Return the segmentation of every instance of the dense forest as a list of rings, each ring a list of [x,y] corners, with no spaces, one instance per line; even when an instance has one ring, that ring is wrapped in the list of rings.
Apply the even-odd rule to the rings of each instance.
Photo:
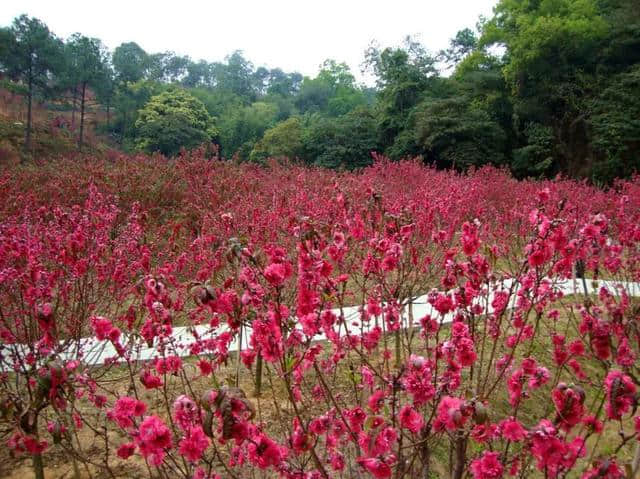
[[[65,40],[58,38],[42,21],[22,15],[0,31],[0,70],[3,88],[23,95],[27,112],[22,146],[29,152],[32,131],[31,110],[35,101],[70,109],[79,126],[75,134],[78,149],[85,143],[85,114],[89,107],[106,112],[98,130],[120,149],[174,154],[208,141],[218,145],[222,157],[259,162],[271,157],[285,156],[319,166],[354,169],[371,163],[374,150],[393,159],[421,157],[425,163],[461,170],[485,164],[506,166],[518,177],[543,177],[562,173],[604,184],[637,171],[640,165],[640,11],[636,0],[499,0],[491,18],[480,18],[476,26],[456,32],[447,49],[435,53],[410,38],[400,47],[383,47],[373,44],[364,54],[363,67],[376,77],[375,88],[359,84],[346,64],[327,59],[315,78],[275,68],[256,67],[237,50],[220,62],[198,61],[169,52],[145,52],[135,41],[121,44],[111,52],[98,39],[76,34]]]

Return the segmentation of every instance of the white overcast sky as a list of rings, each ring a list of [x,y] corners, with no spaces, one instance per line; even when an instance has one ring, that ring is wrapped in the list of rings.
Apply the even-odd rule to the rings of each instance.
[[[279,67],[286,71],[295,71],[314,76],[323,60],[329,58],[348,63],[357,78],[362,79],[360,68],[366,48],[373,39],[383,47],[400,45],[405,35],[412,35],[433,52],[445,47],[458,30],[467,27],[473,28],[480,15],[490,16],[497,0],[323,0],[319,1],[295,0],[200,0],[126,0],[97,1],[75,0],[0,0],[0,25],[7,27],[16,16],[25,13],[43,20],[54,33],[63,38],[77,32],[100,39],[112,50],[122,42],[135,41],[149,53],[171,50],[196,60],[220,61],[233,50],[240,50],[256,66]]]

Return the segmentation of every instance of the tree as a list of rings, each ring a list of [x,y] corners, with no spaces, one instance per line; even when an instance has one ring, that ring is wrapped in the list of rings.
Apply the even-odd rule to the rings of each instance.
[[[458,31],[455,37],[450,40],[449,48],[448,48],[439,52],[438,58],[446,64],[448,68],[454,67],[461,62],[464,58],[475,50],[477,46],[478,40],[475,33],[470,28],[465,28],[465,29]]]
[[[515,119],[514,127],[521,142],[518,169],[526,171],[524,160],[528,155],[532,160],[531,167],[537,172],[542,165],[548,165],[548,175],[560,171],[576,173],[582,169],[589,142],[588,124],[590,92],[598,89],[596,78],[602,45],[607,42],[609,28],[597,0],[564,0],[525,2],[517,0],[501,0],[496,7],[494,17],[485,24],[479,45],[483,47],[501,45],[507,50],[503,73],[512,94]],[[529,139],[534,140],[531,148],[526,148]],[[535,154],[521,155],[532,150]],[[548,131],[552,135],[549,144]]]
[[[593,179],[609,183],[618,177],[628,176],[640,170],[640,63],[629,71],[613,76],[605,89],[592,103],[592,114],[589,122],[593,137],[594,158],[595,163],[591,172]]]
[[[95,87],[95,91],[98,99],[102,105],[106,108],[107,120],[106,129],[110,130],[111,114],[111,108],[113,104],[116,91],[116,85],[113,70],[108,60],[104,65],[104,71],[100,81],[99,81]]]
[[[366,166],[372,163],[371,151],[379,151],[377,120],[372,110],[366,107],[360,107],[344,115],[334,119],[315,114],[309,121],[309,125],[305,130],[303,136],[303,157],[306,161],[316,165],[331,168],[341,167],[351,169]]]
[[[174,88],[151,98],[144,108],[139,111],[136,127],[138,131],[136,146],[140,149],[149,152],[159,152],[167,156],[174,155],[179,152],[181,148],[192,148],[204,142],[212,140],[218,135],[213,120],[201,102],[182,89]]]
[[[406,129],[410,111],[419,103],[425,92],[434,82],[437,77],[437,71],[435,67],[435,60],[422,46],[411,39],[407,37],[403,48],[387,48],[381,51],[377,46],[373,45],[365,52],[367,68],[375,73],[379,90],[378,100],[379,120],[379,129],[381,136],[381,142],[388,152],[398,135]],[[408,152],[398,152],[407,154]]]
[[[500,164],[504,163],[505,156],[504,147],[506,140],[506,134],[499,124],[492,120],[490,113],[479,106],[475,106],[464,95],[445,99],[426,99],[414,112],[414,118],[416,141],[424,151],[427,160],[435,162],[437,166],[447,168],[465,169],[471,166],[479,166],[487,163]]]
[[[25,151],[30,151],[32,128],[32,104],[34,95],[51,87],[53,77],[61,72],[63,65],[62,42],[50,32],[47,26],[39,20],[23,15],[16,18],[5,36],[10,45],[5,49],[0,49],[2,56],[0,62],[10,77],[21,81],[26,85],[27,103],[27,123],[25,129]]]
[[[253,64],[244,57],[241,51],[236,51],[226,58],[226,64],[215,64],[214,69],[214,73],[216,81],[216,85],[220,88],[228,90],[243,98],[248,102],[253,101],[256,97],[256,93],[254,89],[253,72]]]
[[[150,65],[150,59],[146,52],[135,42],[122,43],[122,44],[115,48],[112,57],[112,61],[117,81],[121,83],[131,83],[136,82],[144,78]]]
[[[264,136],[256,143],[250,155],[250,160],[258,162],[273,157],[285,157],[291,159],[298,157],[303,153],[303,138],[304,129],[303,122],[300,117],[296,116],[279,123],[265,132]]]
[[[115,91],[114,100],[114,106],[117,113],[112,127],[114,132],[119,135],[120,143],[126,147],[131,147],[130,141],[135,142],[136,132],[135,126],[138,113],[149,101],[152,97],[166,91],[166,86],[160,83],[147,80],[140,80],[139,82],[118,85]]]
[[[106,49],[98,39],[94,38],[89,38],[78,33],[76,33],[67,41],[68,63],[69,76],[72,80],[74,87],[74,91],[79,91],[80,97],[80,127],[78,143],[79,148],[83,147],[84,133],[85,108],[87,91],[87,87],[96,88],[104,81],[107,74],[106,69]]]
[[[221,115],[218,127],[220,134],[220,142],[222,150],[224,156],[230,157],[236,154],[242,160],[248,160],[255,144],[262,136],[266,130],[273,126],[276,122],[277,106],[272,104],[259,101],[247,106],[237,107],[229,110],[224,114]]]
[[[326,60],[322,65],[318,74],[314,79],[308,78],[304,79],[295,98],[295,104],[301,113],[312,112],[318,112],[333,116],[339,116],[347,113],[357,107],[366,104],[366,99],[362,91],[355,85],[355,79],[346,63],[338,63],[333,60]]]

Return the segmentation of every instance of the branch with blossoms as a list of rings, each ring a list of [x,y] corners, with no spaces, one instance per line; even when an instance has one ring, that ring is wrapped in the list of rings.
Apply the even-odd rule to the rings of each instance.
[[[361,173],[336,175],[314,170],[249,170],[243,178],[229,164],[212,165],[234,188],[199,166],[197,158],[174,165],[193,189],[173,201],[189,201],[180,219],[169,225],[149,225],[139,205],[116,207],[117,199],[92,188],[80,206],[29,207],[8,217],[0,229],[0,336],[2,340],[0,393],[3,436],[14,455],[31,454],[38,475],[49,450],[60,449],[76,462],[75,476],[96,471],[115,477],[126,475],[130,466],[139,475],[206,479],[218,477],[440,477],[486,479],[505,477],[632,477],[638,466],[632,457],[639,437],[637,357],[640,343],[637,302],[626,287],[639,280],[640,192],[634,182],[604,194],[573,183],[514,183],[494,170],[461,177],[432,171],[411,163],[377,165]],[[79,346],[89,334],[112,355],[103,363],[93,362]],[[434,183],[434,192],[407,191],[402,181],[413,177]],[[577,265],[584,265],[583,280],[565,296]],[[590,194],[603,199],[601,212],[583,205]],[[256,188],[255,205],[233,192]]]

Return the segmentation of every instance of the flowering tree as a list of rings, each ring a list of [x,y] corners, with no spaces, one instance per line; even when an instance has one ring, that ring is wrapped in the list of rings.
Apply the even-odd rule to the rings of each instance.
[[[638,466],[638,312],[632,282],[639,279],[640,187],[636,179],[607,192],[569,181],[518,182],[492,168],[464,176],[431,170],[412,162],[392,164],[381,159],[361,173],[338,173],[272,164],[262,167],[205,161],[196,151],[168,166],[159,158],[117,159],[109,163],[69,164],[75,182],[59,173],[51,207],[35,193],[18,197],[26,182],[38,185],[41,171],[24,170],[3,176],[5,218],[0,229],[1,393],[4,433],[12,453],[34,455],[37,471],[50,449],[61,448],[81,467],[115,477],[146,472],[149,477],[213,478],[218,477],[441,477],[485,479],[508,477],[630,478]],[[78,178],[96,178],[88,192],[77,189]]]

